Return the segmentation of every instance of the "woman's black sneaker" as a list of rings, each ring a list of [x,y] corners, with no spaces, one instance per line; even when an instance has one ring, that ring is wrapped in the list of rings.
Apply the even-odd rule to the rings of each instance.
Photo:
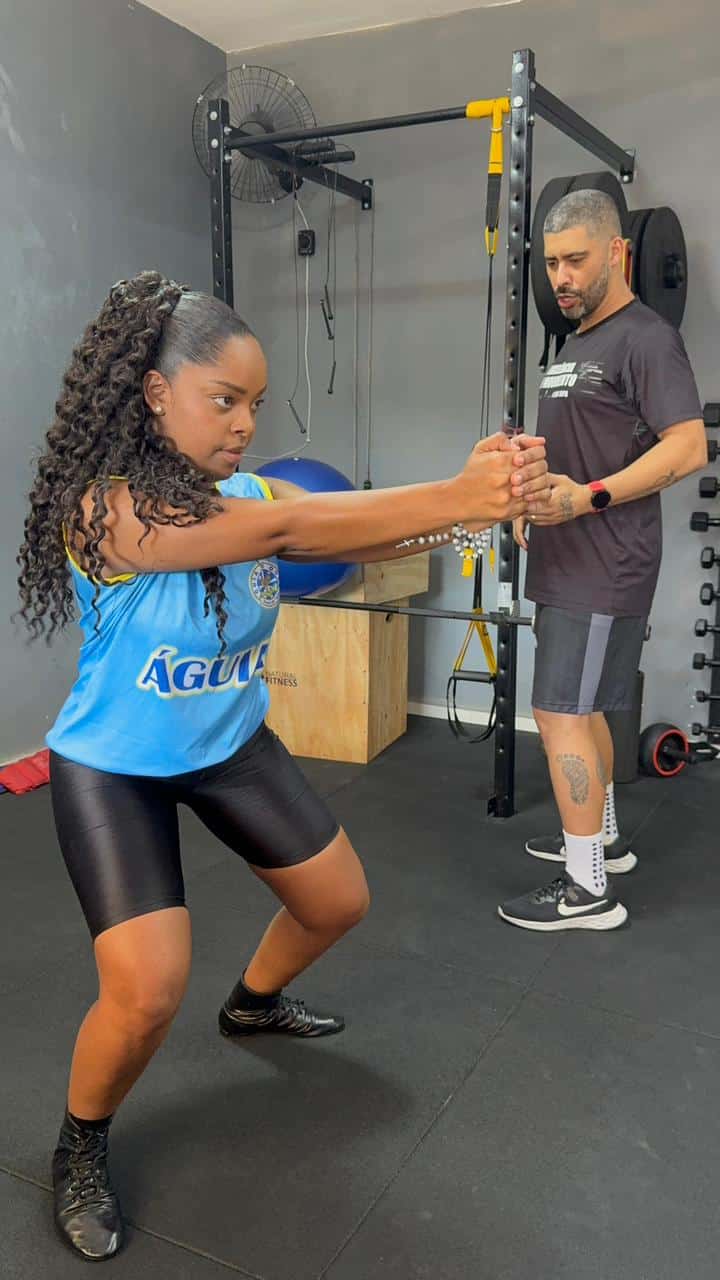
[[[123,1223],[117,1197],[110,1184],[107,1167],[109,1121],[100,1127],[86,1128],[66,1111],[52,1163],[55,1223],[62,1238],[73,1250],[88,1260],[97,1261],[109,1259],[119,1251],[124,1241]]]
[[[226,1036],[239,1036],[260,1033],[276,1033],[311,1038],[340,1033],[345,1028],[345,1020],[340,1016],[317,1013],[307,1009],[303,1001],[280,995],[270,997],[262,1004],[251,1002],[239,1004],[226,1001],[219,1013],[219,1030]]]

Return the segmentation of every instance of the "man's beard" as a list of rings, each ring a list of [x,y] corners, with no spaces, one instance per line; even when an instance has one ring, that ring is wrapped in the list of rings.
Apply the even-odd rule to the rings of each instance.
[[[595,281],[585,289],[581,291],[562,289],[558,290],[556,296],[561,297],[572,297],[576,299],[575,305],[570,308],[562,308],[562,314],[569,320],[577,323],[591,316],[601,306],[607,295],[609,284],[609,268],[605,266]]]

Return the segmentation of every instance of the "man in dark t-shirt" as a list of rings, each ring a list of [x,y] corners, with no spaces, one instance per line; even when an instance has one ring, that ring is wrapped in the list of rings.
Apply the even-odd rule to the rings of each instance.
[[[638,861],[618,832],[614,809],[612,740],[603,712],[631,707],[647,621],[657,581],[662,547],[660,491],[703,466],[708,457],[699,396],[682,340],[676,330],[633,296],[624,279],[621,227],[616,206],[608,194],[580,190],[565,197],[551,211],[545,223],[546,266],[559,304],[569,319],[581,322],[541,382],[537,433],[545,437],[552,497],[544,509],[531,516],[525,596],[536,602],[535,628],[537,647],[532,701],[562,822],[562,834],[530,840],[525,849],[536,857],[565,864],[564,872],[548,886],[499,907],[500,916],[514,925],[542,931],[572,928],[611,929],[623,924],[628,914],[607,883],[607,873],[629,872]],[[515,521],[515,539],[527,551],[527,516]]]

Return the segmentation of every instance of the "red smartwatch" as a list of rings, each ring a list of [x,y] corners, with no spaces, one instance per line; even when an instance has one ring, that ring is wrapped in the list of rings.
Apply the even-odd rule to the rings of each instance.
[[[588,486],[591,491],[591,506],[593,511],[598,514],[606,508],[611,503],[611,495],[609,491],[602,482],[590,482]]]

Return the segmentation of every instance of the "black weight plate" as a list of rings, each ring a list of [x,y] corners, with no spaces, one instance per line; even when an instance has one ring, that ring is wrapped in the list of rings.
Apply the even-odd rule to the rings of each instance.
[[[623,236],[628,236],[628,228],[629,216],[624,188],[615,175],[608,171],[597,172],[579,175],[573,179],[569,190],[578,191],[587,189],[601,191],[610,196],[614,201],[618,209]]]
[[[545,263],[543,227],[546,217],[552,208],[568,191],[573,181],[572,177],[551,179],[543,189],[537,201],[532,225],[530,266],[532,289],[537,310],[545,329],[554,335],[566,336],[574,331],[575,325],[567,321],[556,302],[553,290],[547,275]]]
[[[642,240],[646,224],[652,212],[652,209],[630,210],[627,235],[632,243],[632,270],[630,286],[634,293],[638,294],[638,268],[642,247]]]
[[[678,329],[683,319],[687,295],[687,252],[682,228],[674,211],[666,207],[652,209],[645,224],[637,267],[637,292],[640,299]]]

